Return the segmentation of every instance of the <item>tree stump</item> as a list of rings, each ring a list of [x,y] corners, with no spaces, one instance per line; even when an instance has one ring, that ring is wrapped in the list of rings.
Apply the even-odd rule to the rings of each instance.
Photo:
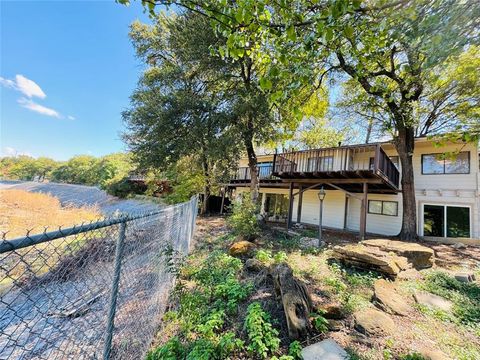
[[[313,308],[311,297],[305,284],[293,276],[293,271],[287,263],[282,263],[277,265],[273,265],[270,272],[273,279],[274,286],[276,295],[281,297],[287,323],[289,335],[290,339],[298,339],[309,334],[311,330],[311,325],[309,316]]]

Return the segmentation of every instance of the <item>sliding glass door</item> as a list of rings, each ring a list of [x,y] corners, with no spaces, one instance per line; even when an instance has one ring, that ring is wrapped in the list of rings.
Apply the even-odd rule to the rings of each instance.
[[[423,236],[444,237],[463,237],[470,238],[470,207],[439,205],[430,205],[424,204],[423,215]]]

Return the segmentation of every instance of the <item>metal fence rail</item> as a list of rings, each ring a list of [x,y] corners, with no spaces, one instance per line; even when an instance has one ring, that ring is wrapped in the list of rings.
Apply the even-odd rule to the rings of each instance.
[[[158,327],[174,277],[168,270],[167,260],[174,256],[185,256],[189,250],[194,231],[197,208],[197,198],[193,197],[189,202],[167,207],[153,213],[118,216],[72,228],[26,236],[22,238],[0,241],[0,359],[141,359],[148,349]]]

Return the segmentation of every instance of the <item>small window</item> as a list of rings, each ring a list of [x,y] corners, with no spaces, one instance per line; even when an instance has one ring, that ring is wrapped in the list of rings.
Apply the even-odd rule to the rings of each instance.
[[[398,202],[394,201],[369,200],[368,205],[368,212],[372,214],[384,215],[391,216],[398,216]]]
[[[422,155],[422,174],[466,174],[470,173],[470,169],[469,152],[462,152],[452,157],[445,156],[444,154],[426,154]]]

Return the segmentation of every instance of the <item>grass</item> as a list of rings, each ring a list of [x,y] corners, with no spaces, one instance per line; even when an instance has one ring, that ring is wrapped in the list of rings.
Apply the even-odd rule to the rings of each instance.
[[[96,208],[86,208],[62,207],[58,199],[47,194],[39,193],[33,193],[21,190],[0,190],[0,232],[7,233],[7,239],[24,236],[29,229],[31,234],[44,231],[45,227],[57,230],[59,226],[67,227],[97,219],[101,216]]]
[[[84,208],[62,207],[58,199],[47,194],[35,193],[19,190],[0,190],[0,232],[6,233],[6,239],[25,236],[29,230],[31,235],[43,231],[48,227],[53,230],[59,226],[68,227],[100,218],[100,213],[94,208]],[[40,244],[13,252],[0,255],[0,295],[8,290],[14,281],[21,286],[36,277],[41,276],[57,266],[60,260],[66,253],[72,254],[82,248],[87,239],[81,236],[74,236]]]

